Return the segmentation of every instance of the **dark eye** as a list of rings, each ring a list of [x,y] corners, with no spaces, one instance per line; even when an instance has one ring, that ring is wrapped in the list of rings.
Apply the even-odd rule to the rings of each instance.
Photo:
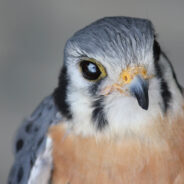
[[[104,67],[101,64],[91,61],[86,60],[83,60],[80,62],[80,66],[83,77],[88,80],[97,80],[107,75],[106,74]]]
[[[97,80],[99,77],[101,73],[100,69],[98,67],[95,63],[89,61],[85,61],[85,60],[81,62],[80,65],[80,66],[82,70],[83,77],[89,80]]]

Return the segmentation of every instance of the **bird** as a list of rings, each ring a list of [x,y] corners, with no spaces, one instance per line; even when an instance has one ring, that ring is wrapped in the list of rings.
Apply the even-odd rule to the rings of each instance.
[[[45,184],[49,183],[56,184],[183,184],[184,180],[184,110],[183,89],[178,81],[171,62],[161,47],[158,41],[158,36],[151,21],[147,19],[122,16],[101,18],[76,32],[72,37],[67,40],[64,50],[63,65],[59,77],[58,84],[51,94],[45,98],[31,115],[23,122],[18,131],[15,139],[14,148],[15,160],[8,178],[8,184]]]

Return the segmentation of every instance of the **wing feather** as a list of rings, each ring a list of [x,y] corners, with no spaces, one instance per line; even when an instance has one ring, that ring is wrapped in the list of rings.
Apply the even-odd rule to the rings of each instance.
[[[14,151],[15,159],[14,164],[9,175],[8,182],[10,184],[25,184],[27,183],[32,184],[30,181],[34,179],[29,177],[34,176],[34,170],[38,172],[38,163],[43,163],[48,164],[48,169],[52,169],[49,165],[51,162],[46,163],[44,160],[45,157],[49,158],[49,152],[50,146],[47,146],[48,138],[47,134],[48,130],[51,125],[56,124],[61,121],[62,117],[57,107],[54,102],[53,96],[51,95],[43,100],[30,117],[26,119],[20,127],[17,133],[15,141]],[[39,158],[41,159],[39,162]]]

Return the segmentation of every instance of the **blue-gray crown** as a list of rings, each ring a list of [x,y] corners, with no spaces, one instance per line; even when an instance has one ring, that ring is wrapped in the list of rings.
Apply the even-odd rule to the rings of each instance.
[[[150,20],[145,19],[125,17],[107,17],[97,21],[82,29],[75,33],[68,41],[66,45],[65,52],[65,56],[71,55],[71,49],[77,49],[79,55],[99,55],[103,57],[107,57],[114,58],[114,57],[125,60],[130,63],[132,59],[133,60],[144,59],[146,53],[152,49],[153,45],[154,36],[155,32],[152,24]]]

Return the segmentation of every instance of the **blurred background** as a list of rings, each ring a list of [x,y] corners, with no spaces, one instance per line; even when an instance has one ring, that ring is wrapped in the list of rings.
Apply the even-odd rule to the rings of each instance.
[[[23,119],[29,115],[43,98],[52,92],[56,86],[58,76],[63,59],[63,49],[66,41],[74,32],[99,18],[106,16],[112,16],[121,15],[147,18],[152,20],[159,36],[159,40],[163,49],[172,61],[181,84],[184,85],[184,74],[183,76],[184,62],[183,58],[184,52],[184,1],[182,0],[99,0],[8,0],[0,0],[0,183],[5,184],[10,168],[13,162],[12,145],[15,132]]]

